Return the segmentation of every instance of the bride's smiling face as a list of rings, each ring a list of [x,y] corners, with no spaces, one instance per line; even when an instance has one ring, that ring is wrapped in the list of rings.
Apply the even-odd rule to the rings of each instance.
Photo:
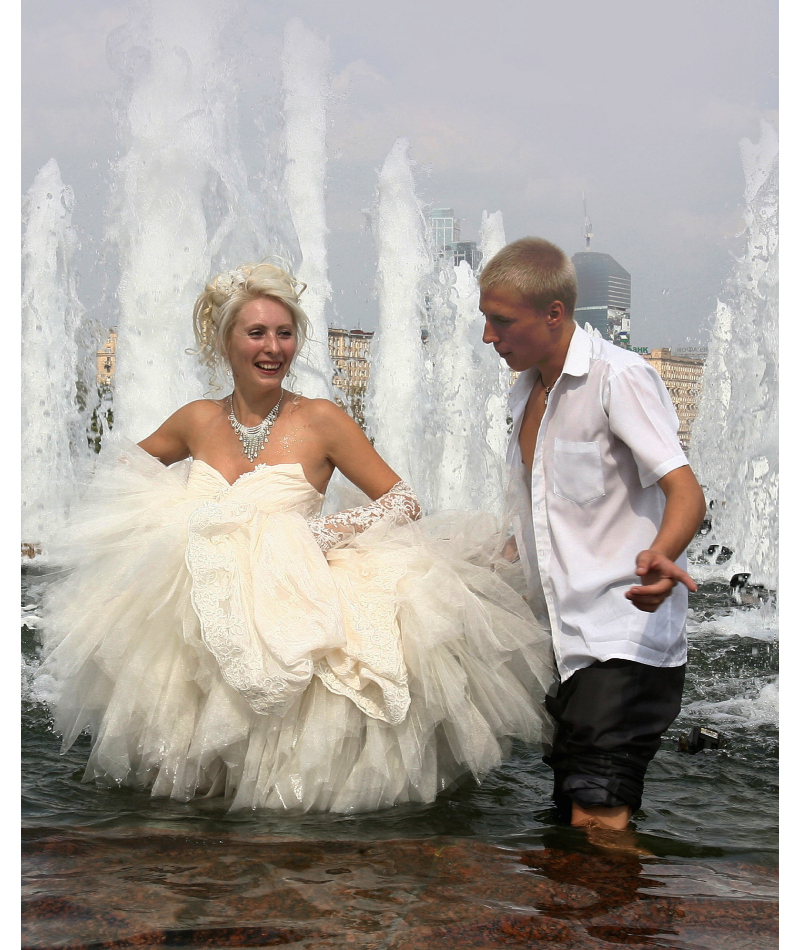
[[[271,384],[280,386],[289,369],[297,348],[297,334],[291,314],[283,304],[272,298],[258,298],[245,304],[235,319],[227,343],[227,353],[236,386],[258,385],[272,388]]]

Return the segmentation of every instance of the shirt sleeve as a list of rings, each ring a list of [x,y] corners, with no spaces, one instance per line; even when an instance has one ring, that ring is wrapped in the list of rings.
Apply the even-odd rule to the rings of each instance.
[[[647,488],[671,471],[689,463],[678,439],[679,421],[668,392],[657,372],[642,359],[641,365],[628,365],[611,377],[607,384],[607,410],[610,428],[614,435],[627,445],[635,459],[642,488]]]

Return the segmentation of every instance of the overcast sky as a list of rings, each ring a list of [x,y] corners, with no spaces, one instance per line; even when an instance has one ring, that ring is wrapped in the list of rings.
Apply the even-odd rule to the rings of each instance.
[[[477,239],[482,210],[502,211],[508,241],[533,233],[555,241],[570,254],[583,249],[583,191],[593,226],[592,250],[609,253],[632,274],[632,344],[650,346],[699,343],[739,246],[744,183],[738,143],[743,138],[758,139],[761,118],[777,126],[777,2],[773,0],[560,0],[499,0],[495,3],[449,0],[247,0],[240,5],[226,40],[240,39],[243,55],[236,68],[241,92],[241,145],[252,174],[260,173],[256,118],[274,122],[279,108],[279,60],[285,23],[296,15],[331,46],[333,82],[327,193],[330,271],[335,296],[331,322],[373,328],[378,308],[372,294],[375,266],[373,243],[361,212],[373,202],[377,172],[397,137],[408,137],[421,201],[454,208],[462,223],[462,240]],[[23,7],[23,190],[51,157],[57,160],[64,181],[76,191],[75,219],[86,250],[102,241],[110,162],[119,156],[120,142],[110,104],[119,83],[105,56],[107,35],[127,20],[130,6],[122,0],[25,0]],[[185,0],[188,17],[199,0]]]

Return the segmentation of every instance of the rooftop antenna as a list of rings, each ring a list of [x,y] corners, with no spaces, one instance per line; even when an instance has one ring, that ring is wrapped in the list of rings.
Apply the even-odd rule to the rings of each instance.
[[[590,242],[593,235],[591,223],[588,217],[585,192],[583,192],[584,224],[584,235],[586,243],[586,251],[590,251]]]

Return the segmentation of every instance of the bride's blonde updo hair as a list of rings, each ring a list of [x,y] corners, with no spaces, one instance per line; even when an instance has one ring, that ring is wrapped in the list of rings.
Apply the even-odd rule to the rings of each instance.
[[[218,275],[210,281],[198,297],[193,310],[193,325],[197,348],[193,352],[210,372],[212,389],[219,390],[217,382],[221,369],[228,365],[228,343],[235,320],[244,305],[259,298],[271,298],[284,305],[291,316],[297,339],[298,352],[308,335],[308,319],[298,300],[307,286],[279,267],[268,263],[248,263]]]

